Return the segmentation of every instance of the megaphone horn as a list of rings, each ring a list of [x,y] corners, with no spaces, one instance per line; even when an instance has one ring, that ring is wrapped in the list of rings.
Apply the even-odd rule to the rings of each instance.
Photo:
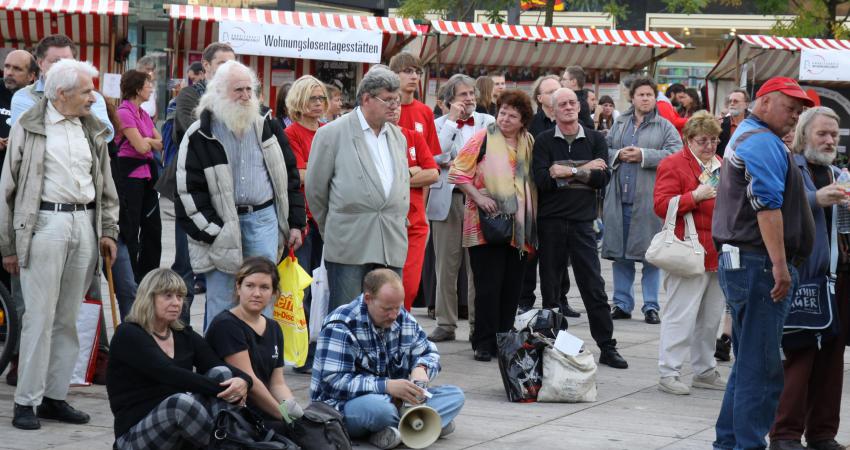
[[[435,442],[439,438],[441,431],[441,419],[438,413],[432,408],[425,405],[412,406],[404,409],[399,425],[399,429],[403,443],[408,447],[414,449],[426,448]]]

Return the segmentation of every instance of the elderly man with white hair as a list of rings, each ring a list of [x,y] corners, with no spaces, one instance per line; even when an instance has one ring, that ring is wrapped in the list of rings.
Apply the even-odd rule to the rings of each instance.
[[[245,257],[262,256],[278,262],[287,243],[290,232],[288,223],[289,205],[287,190],[287,171],[283,153],[283,139],[260,114],[257,92],[258,82],[253,71],[239,62],[229,61],[220,66],[207,85],[196,111],[199,119],[188,128],[179,148],[176,167],[177,189],[175,212],[180,225],[188,233],[191,264],[195,273],[207,273],[207,286],[204,330],[208,327],[214,317],[231,306],[234,298],[235,275]],[[270,304],[264,313],[271,318],[272,313]]]
[[[92,106],[95,102],[93,79],[99,72],[88,63],[65,59],[54,64],[44,80],[44,97],[22,115],[12,128],[0,183],[3,200],[0,204],[0,251],[5,269],[14,275],[20,273],[21,285],[26,307],[22,322],[18,385],[16,389],[13,424],[17,428],[30,430],[40,428],[39,418],[78,424],[88,423],[89,415],[73,408],[65,401],[79,348],[76,326],[78,309],[98,266],[98,246],[102,255],[114,259],[116,252],[118,200],[109,165],[107,138],[111,133],[107,126],[92,116]]]
[[[330,311],[357,298],[362,291],[362,281],[367,273],[376,268],[389,268],[400,274],[406,259],[408,246],[407,223],[410,189],[406,139],[399,128],[390,122],[400,107],[400,77],[385,66],[374,66],[364,77],[357,91],[358,107],[351,112],[320,128],[314,138],[305,180],[305,191],[308,204],[324,241],[324,256],[328,277]]]

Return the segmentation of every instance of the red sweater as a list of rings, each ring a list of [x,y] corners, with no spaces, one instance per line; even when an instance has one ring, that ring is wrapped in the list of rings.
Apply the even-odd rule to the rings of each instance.
[[[409,167],[418,166],[423,170],[439,168],[430,152],[430,148],[421,133],[405,128],[400,128],[407,142],[406,154]],[[408,215],[408,219],[411,227],[416,226],[427,226],[427,221],[425,213],[424,196],[423,188],[410,188],[410,206]]]
[[[659,115],[670,121],[681,135],[682,129],[689,118],[681,117],[673,106],[669,101],[659,100],[656,105],[657,110]]]
[[[712,216],[715,205],[715,198],[696,203],[691,192],[699,186],[699,177],[702,172],[700,165],[689,149],[685,148],[661,161],[657,169],[657,175],[654,193],[654,209],[656,214],[664,220],[670,200],[677,195],[681,195],[675,229],[675,234],[679,239],[684,239],[684,214],[688,212],[692,213],[700,242],[706,251],[705,264],[706,271],[716,271],[718,266],[718,254],[712,238]]]

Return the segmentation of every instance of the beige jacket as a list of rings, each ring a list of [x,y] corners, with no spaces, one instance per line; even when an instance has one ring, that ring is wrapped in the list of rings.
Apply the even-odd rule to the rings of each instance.
[[[0,205],[0,252],[4,256],[17,255],[20,267],[28,267],[30,245],[40,206],[42,194],[46,145],[46,134],[44,120],[48,99],[43,98],[23,114],[11,129],[4,164],[0,178],[0,191],[2,198]],[[119,202],[110,167],[110,162],[105,137],[110,133],[107,126],[91,115],[79,118],[89,142],[92,155],[91,175],[95,189],[95,230],[97,238],[108,237],[118,241],[118,229]]]

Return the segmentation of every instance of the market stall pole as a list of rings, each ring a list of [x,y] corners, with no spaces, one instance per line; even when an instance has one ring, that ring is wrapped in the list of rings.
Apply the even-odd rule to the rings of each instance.
[[[317,13],[214,7],[191,5],[168,5],[164,6],[171,19],[169,30],[169,42],[173,42],[171,78],[181,78],[191,62],[200,58],[200,54],[206,46],[213,42],[226,40],[221,38],[222,23],[229,29],[236,27],[247,34],[258,33],[263,29],[270,30],[277,26],[296,27],[308,34],[326,30],[328,35],[338,32],[369,32],[380,33],[379,58],[373,61],[355,61],[340,59],[335,61],[348,61],[357,63],[357,80],[375,62],[385,62],[423,32],[411,19]],[[251,45],[234,45],[240,61],[255,70],[262,86],[262,93],[268,105],[273,107],[280,81],[294,79],[303,75],[317,73],[317,60],[288,56],[279,56],[253,50]],[[275,61],[286,58],[295,62],[291,73],[286,79],[273,73]],[[300,35],[276,35],[269,38],[302,39]]]
[[[91,62],[102,74],[123,72],[124,64],[115,62],[114,53],[117,42],[127,37],[128,25],[129,2],[118,0],[0,0],[0,47],[26,49],[31,50],[43,37],[53,34],[65,34],[78,45],[78,60]],[[97,79],[94,85],[98,88],[101,80]]]

